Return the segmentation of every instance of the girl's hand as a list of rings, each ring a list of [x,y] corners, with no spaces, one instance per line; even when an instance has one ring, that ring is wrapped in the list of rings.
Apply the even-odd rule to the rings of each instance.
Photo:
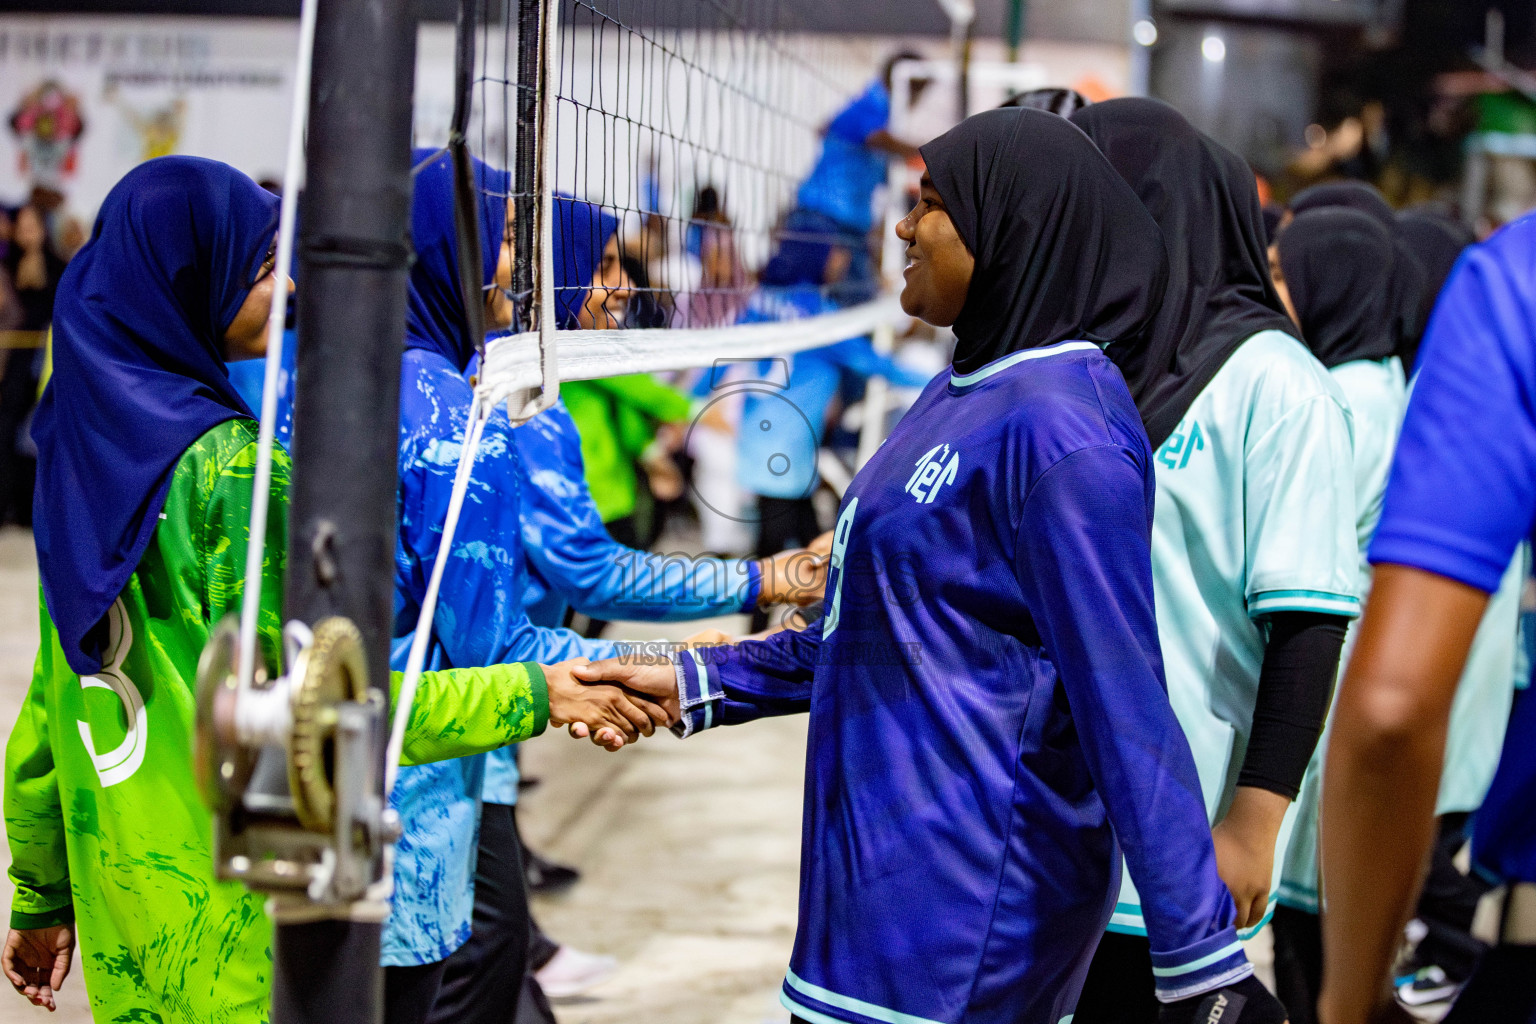
[[[641,694],[663,714],[667,724],[675,723],[680,717],[680,700],[677,687],[676,671],[670,658],[635,654],[577,666],[573,670],[574,677],[589,684],[609,683]]]
[[[70,970],[75,942],[73,927],[70,923],[43,928],[10,930],[0,957],[0,966],[17,992],[25,997],[34,1005],[44,1007],[52,1013],[57,1008],[54,993],[60,989]]]
[[[1275,847],[1281,823],[1289,803],[1285,797],[1267,790],[1244,786],[1238,788],[1227,816],[1214,828],[1212,833],[1219,875],[1231,891],[1237,910],[1237,927],[1241,929],[1255,926],[1264,918],[1273,877]]]
[[[550,722],[557,726],[569,726],[572,737],[588,738],[612,751],[618,750],[627,742],[634,742],[642,735],[651,736],[657,724],[667,724],[667,713],[647,700],[636,701],[614,686],[587,683],[577,678],[574,672],[587,665],[584,658],[544,667],[550,710]]]

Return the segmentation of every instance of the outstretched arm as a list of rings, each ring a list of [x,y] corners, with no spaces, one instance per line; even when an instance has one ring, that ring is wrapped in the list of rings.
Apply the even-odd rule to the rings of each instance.
[[[814,672],[821,645],[821,626],[817,623],[800,632],[785,631],[764,639],[674,652],[646,652],[640,649],[614,659],[577,667],[572,674],[581,681],[616,683],[661,703],[678,735],[685,737],[697,731],[721,725],[739,724],[761,718],[809,711]]]
[[[401,757],[404,765],[422,764],[483,753],[537,736],[550,724],[572,727],[573,735],[584,737],[604,728],[612,732],[614,737],[605,745],[615,749],[653,731],[657,724],[666,725],[665,713],[648,701],[633,701],[615,687],[583,684],[572,677],[572,669],[581,662],[571,661],[545,668],[535,664],[512,664],[423,672],[411,711]],[[392,700],[396,697],[402,673],[391,673]]]
[[[585,479],[578,428],[562,405],[557,405],[513,432],[524,474],[521,508],[522,533],[529,561],[554,592],[580,612],[597,617],[655,621],[684,620],[739,613],[756,607],[759,601],[805,603],[819,598],[825,577],[819,561],[805,552],[788,552],[773,559],[724,558],[647,552],[622,545],[610,535],[594,502]]]

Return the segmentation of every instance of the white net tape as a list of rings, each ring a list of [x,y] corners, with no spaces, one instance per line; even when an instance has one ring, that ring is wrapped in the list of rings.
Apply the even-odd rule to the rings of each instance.
[[[831,313],[798,320],[685,330],[602,330],[553,332],[559,380],[581,380],[638,372],[661,372],[703,367],[724,356],[736,360],[762,358],[806,350],[871,333],[880,327],[906,320],[896,297],[888,296]],[[537,332],[502,337],[488,342],[477,392],[487,409],[543,382]]]

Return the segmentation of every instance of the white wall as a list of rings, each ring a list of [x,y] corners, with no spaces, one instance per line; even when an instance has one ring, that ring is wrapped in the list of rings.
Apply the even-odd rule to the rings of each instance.
[[[14,204],[29,193],[32,179],[20,162],[27,145],[8,125],[20,102],[44,81],[58,82],[78,103],[86,127],[74,150],[72,170],[45,169],[37,176],[62,188],[73,211],[89,217],[116,180],[136,163],[163,150],[222,159],[257,177],[273,175],[282,168],[298,23],[263,19],[233,19],[11,15],[0,17],[0,121],[0,201]],[[146,128],[158,114],[165,131],[158,144]]]

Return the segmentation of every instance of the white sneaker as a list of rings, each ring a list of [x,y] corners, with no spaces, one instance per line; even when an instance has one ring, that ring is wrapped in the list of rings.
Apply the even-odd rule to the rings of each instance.
[[[618,971],[619,963],[615,957],[584,952],[562,944],[555,954],[534,976],[546,996],[552,1000],[567,999],[578,995],[612,977]]]
[[[1462,986],[1449,980],[1441,967],[1432,965],[1422,968],[1409,977],[1397,979],[1396,1000],[1413,1016],[1422,1021],[1439,1021],[1447,1014]]]

